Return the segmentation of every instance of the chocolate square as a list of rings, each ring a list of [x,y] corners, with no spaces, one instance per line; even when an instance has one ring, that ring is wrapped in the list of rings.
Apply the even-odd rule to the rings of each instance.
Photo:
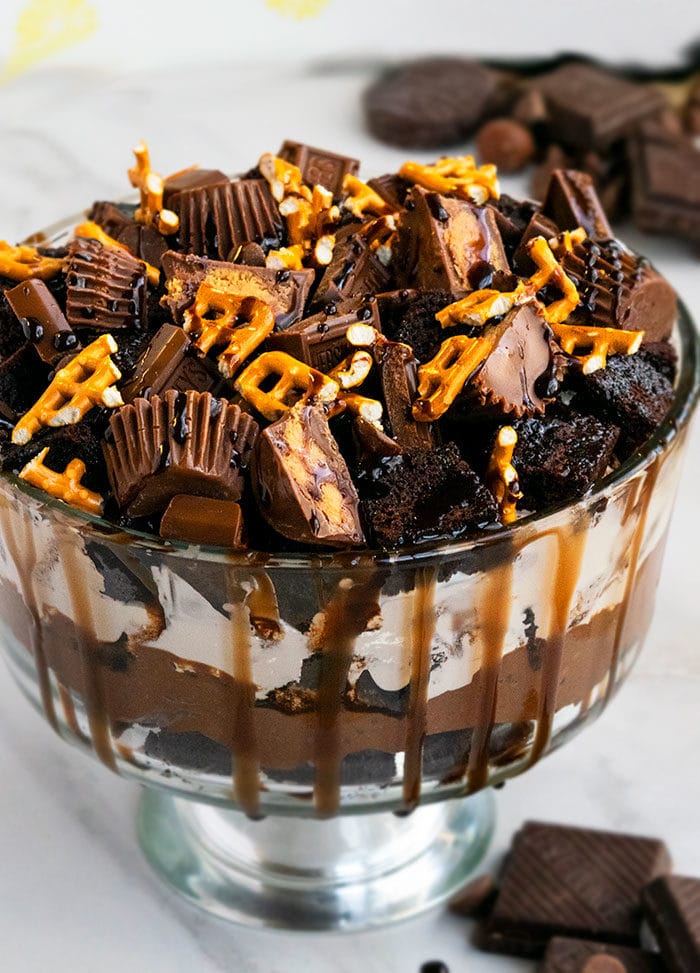
[[[665,233],[700,242],[700,151],[689,142],[672,143],[641,139],[633,142],[631,149],[632,185],[632,207],[634,218],[639,228],[651,233]]]
[[[503,872],[499,895],[485,929],[485,947],[494,952],[513,952],[525,956],[542,956],[552,935],[567,936],[623,945],[638,946],[641,917],[641,893],[646,884],[670,870],[671,862],[667,848],[661,841],[637,836],[528,821],[516,835]]]
[[[555,169],[552,173],[543,205],[543,214],[553,220],[561,230],[574,230],[581,225],[589,237],[607,239],[612,237],[613,233],[604,210],[596,192],[591,175],[574,169]]]
[[[696,973],[700,968],[700,879],[673,875],[657,879],[643,893],[644,911],[659,945],[663,959],[672,973]]]
[[[332,259],[318,284],[313,300],[314,306],[321,306],[331,301],[346,300],[354,296],[361,296],[387,290],[391,285],[393,277],[391,269],[382,263],[366,237],[357,232],[357,224],[351,224],[340,229],[336,234],[336,241]]]
[[[302,320],[283,331],[271,333],[266,342],[267,349],[283,351],[323,372],[327,372],[352,351],[345,337],[348,327],[359,322],[380,329],[377,300],[356,298],[336,304],[331,301],[325,310]]]
[[[356,175],[360,165],[359,160],[322,149],[317,148],[301,143],[285,140],[278,153],[279,157],[299,167],[304,181],[311,186],[319,184],[331,192],[336,200],[342,196],[343,181],[346,174]]]

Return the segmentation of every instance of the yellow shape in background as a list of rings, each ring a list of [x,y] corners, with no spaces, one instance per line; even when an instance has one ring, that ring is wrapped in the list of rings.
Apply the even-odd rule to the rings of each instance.
[[[96,31],[98,22],[95,6],[87,0],[30,0],[20,13],[16,24],[14,45],[0,77],[3,81],[20,74],[31,66],[62,50],[86,39]]]
[[[266,0],[266,3],[269,8],[280,14],[297,19],[304,19],[318,16],[321,12],[330,2],[330,0]]]

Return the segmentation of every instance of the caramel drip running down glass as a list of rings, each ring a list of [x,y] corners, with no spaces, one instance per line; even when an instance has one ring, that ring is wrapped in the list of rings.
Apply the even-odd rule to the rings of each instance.
[[[691,414],[698,395],[698,340],[688,313],[681,307],[675,335],[681,366],[671,413],[644,447],[581,499],[526,517],[490,536],[392,555],[374,553],[266,556],[160,542],[67,507],[11,476],[0,477],[0,622],[6,657],[20,687],[62,738],[97,756],[110,769],[145,786],[138,822],[143,849],[160,874],[194,902],[220,915],[255,925],[357,929],[411,916],[445,899],[466,879],[488,847],[494,815],[490,787],[528,769],[601,713],[628,673],[647,634]],[[60,244],[75,220],[49,234]]]

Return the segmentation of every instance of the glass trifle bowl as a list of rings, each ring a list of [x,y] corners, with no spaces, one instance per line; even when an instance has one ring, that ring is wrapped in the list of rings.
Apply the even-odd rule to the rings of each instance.
[[[700,351],[692,320],[681,306],[674,337],[680,360],[675,399],[666,418],[648,442],[584,496],[476,538],[388,554],[363,551],[309,554],[242,552],[165,542],[75,510],[7,474],[0,476],[0,624],[5,654],[19,687],[62,738],[95,755],[108,768],[143,785],[138,828],[143,850],[160,875],[190,900],[216,914],[249,924],[315,929],[358,929],[406,918],[445,900],[464,882],[487,848],[495,818],[490,788],[526,770],[600,714],[628,673],[648,632],[690,417],[698,395]],[[74,220],[48,235],[61,244]]]

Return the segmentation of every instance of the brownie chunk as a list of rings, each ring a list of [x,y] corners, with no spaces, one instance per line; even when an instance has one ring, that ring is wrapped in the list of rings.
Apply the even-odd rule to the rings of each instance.
[[[642,359],[650,364],[671,383],[675,382],[678,369],[678,354],[673,345],[666,341],[644,343],[637,354]]]
[[[664,973],[665,967],[658,954],[643,950],[575,939],[555,937],[548,946],[541,969],[541,973],[622,973]]]
[[[417,450],[388,459],[361,483],[362,509],[367,531],[375,544],[391,550],[402,545],[460,537],[478,528],[498,523],[498,508],[492,496],[460,454],[454,443],[449,443],[431,450]]]
[[[491,951],[537,957],[544,953],[549,939],[556,934],[622,945],[638,946],[642,890],[653,879],[669,871],[671,863],[667,847],[659,840],[581,828],[529,822],[516,835],[503,873],[499,896],[484,931],[483,945]]]
[[[102,457],[101,437],[107,421],[107,410],[95,410],[95,415],[79,423],[60,427],[47,427],[40,430],[25,446],[13,446],[8,444],[0,462],[2,469],[17,473],[45,447],[50,447],[44,462],[46,466],[58,472],[63,472],[70,461],[77,458],[85,462],[86,470],[82,482],[87,488],[103,493],[108,489],[108,482]]]
[[[392,340],[410,345],[416,358],[421,362],[426,362],[432,359],[437,352],[442,342],[448,335],[440,326],[434,315],[455,300],[448,291],[434,290],[396,292],[396,299],[380,300],[380,316],[384,333]],[[456,333],[452,328],[448,334]]]
[[[473,131],[487,113],[496,93],[498,81],[495,73],[475,62],[458,58],[428,58],[407,63],[383,76],[370,87],[365,95],[364,104],[368,126],[372,134],[383,142],[399,146],[433,148],[458,142]]]
[[[602,422],[591,416],[572,415],[566,419],[549,415],[542,417],[522,418],[514,424],[518,437],[513,459],[524,495],[522,506],[538,510],[558,501],[583,495],[605,472],[611,461],[619,432],[615,426]]]
[[[628,456],[648,438],[660,424],[673,401],[674,393],[672,384],[646,357],[633,356],[614,356],[609,359],[605,368],[588,375],[579,374],[574,378],[578,393],[576,399],[576,407],[620,428],[620,436],[617,452],[624,457]]]

